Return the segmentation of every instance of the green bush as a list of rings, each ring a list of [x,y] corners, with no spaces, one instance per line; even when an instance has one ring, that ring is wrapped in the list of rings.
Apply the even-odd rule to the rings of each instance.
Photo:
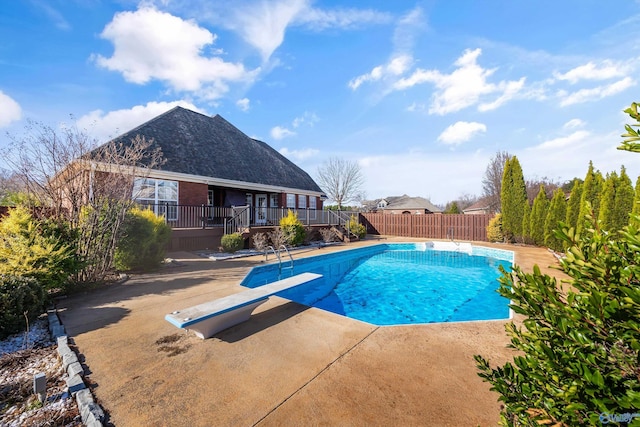
[[[11,275],[35,278],[45,290],[64,289],[69,283],[70,276],[74,274],[82,268],[82,264],[76,255],[75,238],[67,226],[51,221],[39,221],[33,218],[29,211],[23,207],[17,207],[10,210],[8,215],[0,221],[0,275]]]
[[[243,248],[244,244],[244,239],[240,233],[233,233],[224,235],[221,239],[221,243],[222,247],[225,252],[233,253]]]
[[[487,229],[487,240],[490,242],[503,242],[504,238],[502,230],[502,216],[499,212],[490,220]]]
[[[120,237],[115,251],[114,266],[119,270],[125,271],[130,270],[150,270],[158,267],[164,259],[166,247],[170,239],[171,229],[165,222],[163,217],[157,216],[152,210],[132,208],[127,214],[120,231]]]
[[[306,233],[304,226],[300,221],[297,216],[293,211],[289,210],[288,215],[280,220],[280,227],[284,236],[286,243],[292,246],[297,246],[304,242]]]
[[[0,340],[11,334],[26,330],[26,322],[25,315],[31,321],[43,313],[47,297],[47,293],[34,277],[23,277],[12,275],[0,275]]]
[[[357,216],[353,215],[352,215],[349,220],[346,226],[349,231],[355,235],[358,236],[359,239],[363,239],[366,235],[366,227],[358,222]]]
[[[559,425],[565,426],[600,425],[604,414],[636,413],[640,407],[640,219],[636,216],[630,225],[614,236],[604,231],[591,218],[581,235],[577,235],[572,228],[563,227],[557,234],[567,245],[566,257],[561,261],[561,268],[571,278],[561,286],[555,278],[542,274],[537,265],[529,275],[515,265],[512,273],[503,272],[498,293],[511,300],[510,308],[524,317],[522,326],[510,322],[506,327],[513,348],[518,351],[512,361],[493,369],[482,356],[475,356],[480,377],[492,385],[491,389],[499,393],[502,404],[502,425],[517,426]],[[640,425],[640,418],[635,418],[628,425]]]

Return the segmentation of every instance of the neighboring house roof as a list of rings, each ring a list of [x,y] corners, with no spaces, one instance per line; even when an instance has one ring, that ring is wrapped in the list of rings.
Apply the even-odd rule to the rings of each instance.
[[[211,117],[180,107],[175,107],[109,142],[117,142],[127,144],[138,135],[153,140],[152,149],[159,147],[163,153],[164,164],[154,169],[163,171],[229,181],[253,183],[273,187],[281,187],[322,193],[320,187],[307,173],[264,142],[249,137],[219,115]]]
[[[463,213],[475,211],[484,211],[482,210],[489,212],[493,210],[492,202],[488,199],[480,199],[480,200],[464,209],[463,208]]]
[[[376,206],[382,201],[386,202],[386,207],[378,207],[378,209],[385,210],[426,210],[435,213],[441,213],[443,210],[434,205],[427,199],[420,197],[411,197],[407,195],[400,196],[391,196],[376,200]]]

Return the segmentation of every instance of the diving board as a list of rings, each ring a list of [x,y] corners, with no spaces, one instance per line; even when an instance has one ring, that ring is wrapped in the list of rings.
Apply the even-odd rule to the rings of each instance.
[[[185,309],[176,311],[166,315],[165,319],[176,327],[193,331],[199,338],[206,339],[223,330],[248,320],[255,309],[260,305],[266,302],[270,296],[290,288],[319,279],[322,275],[314,273],[301,273],[301,274],[287,278],[268,284],[247,290]]]

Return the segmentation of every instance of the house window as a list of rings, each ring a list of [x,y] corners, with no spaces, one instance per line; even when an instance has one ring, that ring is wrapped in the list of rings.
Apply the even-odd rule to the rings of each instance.
[[[317,207],[316,202],[316,197],[312,196],[310,196],[309,199],[309,205],[310,213],[309,218],[315,220],[316,218],[316,211]]]
[[[286,197],[287,207],[288,208],[295,209],[296,205],[296,199],[295,194],[290,194],[288,193]]]
[[[270,205],[268,205],[272,208],[274,208],[278,207],[278,194],[270,194]]]
[[[298,195],[298,208],[301,209],[306,209],[306,196],[304,195]]]
[[[178,200],[178,181],[172,181],[148,178],[136,178],[134,181],[133,193],[132,195],[134,200],[141,205],[146,206],[153,210],[158,216],[163,216],[170,221],[174,221],[178,219],[178,212],[177,208]]]

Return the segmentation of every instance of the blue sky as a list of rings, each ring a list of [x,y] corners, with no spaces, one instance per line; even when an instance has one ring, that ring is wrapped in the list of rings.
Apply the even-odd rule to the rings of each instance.
[[[211,115],[220,114],[245,133],[270,144],[313,176],[326,158],[337,156],[360,164],[366,183],[366,196],[371,199],[402,194],[426,197],[441,205],[462,195],[481,195],[482,179],[490,158],[503,149],[519,157],[526,178],[548,178],[561,181],[584,176],[590,159],[603,174],[625,166],[634,183],[640,172],[640,155],[615,150],[628,117],[621,110],[638,100],[638,77],[640,68],[640,3],[626,0],[536,1],[488,0],[372,1],[248,0],[230,1],[200,0],[115,1],[85,0],[21,0],[0,2],[0,148],[7,147],[10,135],[21,136],[28,118],[54,126],[72,122],[103,142],[177,105]]]

